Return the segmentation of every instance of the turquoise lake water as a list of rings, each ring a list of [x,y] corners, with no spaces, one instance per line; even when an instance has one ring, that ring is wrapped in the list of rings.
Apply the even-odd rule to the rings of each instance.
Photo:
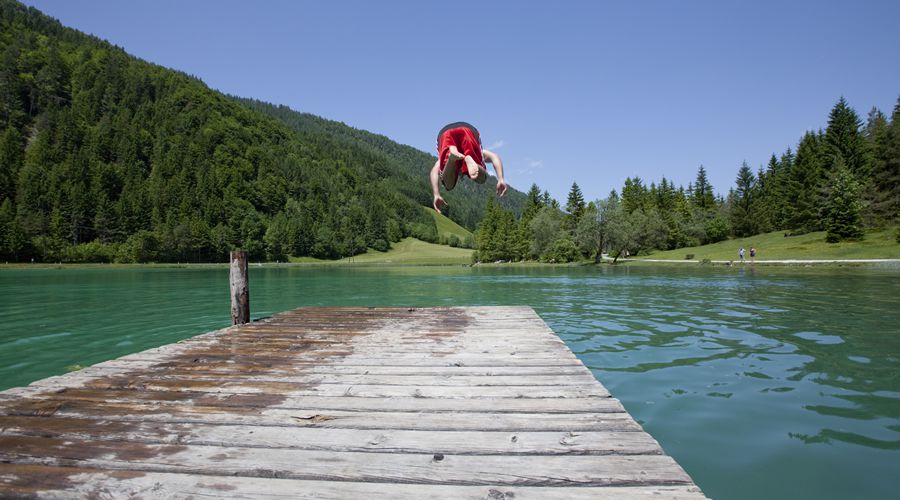
[[[252,317],[256,318],[307,305],[409,306],[519,304],[531,305],[629,411],[693,477],[708,496],[718,499],[805,498],[897,498],[900,480],[900,271],[757,268],[603,268],[340,267],[250,267]],[[89,365],[229,325],[227,268],[101,268],[0,270],[0,390],[65,372],[69,365]]]

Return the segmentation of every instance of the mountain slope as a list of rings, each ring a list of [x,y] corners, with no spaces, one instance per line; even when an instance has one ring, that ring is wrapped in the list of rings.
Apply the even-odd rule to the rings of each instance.
[[[285,260],[288,255],[334,258],[361,253],[368,247],[383,249],[409,235],[432,242],[438,237],[434,219],[421,208],[431,202],[425,174],[434,157],[384,138],[310,115],[293,123],[213,91],[196,78],[143,61],[104,41],[69,28],[33,9],[9,0],[0,0],[0,258],[11,260],[82,261],[223,261],[230,249],[242,246],[255,259]],[[487,191],[482,185],[464,218],[474,228]]]

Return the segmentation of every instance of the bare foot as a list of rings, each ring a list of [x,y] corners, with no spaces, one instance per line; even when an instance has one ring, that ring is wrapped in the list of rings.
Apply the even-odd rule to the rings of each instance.
[[[486,181],[487,175],[485,168],[480,165],[470,156],[466,156],[465,159],[467,167],[468,174],[470,179],[478,183],[483,183]]]
[[[449,151],[448,158],[446,163],[444,167],[444,172],[452,171],[456,172],[457,165],[459,161],[464,160],[463,155],[453,148],[451,147]],[[453,170],[447,170],[451,168]]]

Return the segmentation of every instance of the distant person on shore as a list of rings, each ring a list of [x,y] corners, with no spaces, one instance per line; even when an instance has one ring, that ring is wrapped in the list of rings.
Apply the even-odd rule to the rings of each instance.
[[[496,191],[498,196],[504,196],[508,188],[504,178],[501,158],[497,154],[482,148],[480,133],[474,126],[465,122],[456,122],[444,126],[438,134],[437,141],[438,159],[431,170],[430,178],[433,194],[433,206],[436,211],[441,214],[441,208],[449,206],[440,195],[439,188],[439,181],[448,191],[454,189],[459,176],[468,176],[473,182],[484,183],[487,178],[486,162],[492,164],[497,176],[497,182]]]
[[[755,263],[755,259],[756,251],[755,247],[751,246],[750,251],[750,253],[751,263]]]
[[[739,258],[741,263],[743,264],[745,261],[745,251],[744,247],[741,247],[739,251]]]

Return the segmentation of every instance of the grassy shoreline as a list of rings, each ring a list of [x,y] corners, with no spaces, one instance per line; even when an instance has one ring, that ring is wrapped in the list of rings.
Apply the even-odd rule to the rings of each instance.
[[[742,238],[738,238],[702,246],[681,248],[675,250],[654,252],[646,256],[637,257],[633,259],[660,259],[676,261],[685,261],[688,255],[694,255],[692,260],[739,261],[738,250],[744,247],[746,260],[750,260],[749,250],[752,246],[757,249],[756,263],[768,260],[811,260],[900,259],[900,245],[895,241],[896,230],[893,226],[884,229],[867,231],[863,240],[829,243],[825,242],[825,232],[815,232],[797,236],[786,236],[784,230]]]
[[[825,242],[823,232],[787,237],[780,231],[747,238],[729,240],[705,246],[658,252],[645,256],[620,259],[615,266],[683,266],[688,265],[741,267],[736,251],[742,246],[746,249],[747,261],[743,266],[842,268],[857,267],[887,269],[900,269],[899,262],[864,262],[857,259],[900,259],[900,245],[894,240],[895,228],[867,232],[864,241],[830,244]],[[326,260],[307,257],[291,258],[289,262],[251,262],[252,267],[312,266],[472,266],[472,250],[428,243],[410,237],[392,245],[388,252],[380,252],[370,249],[364,254],[337,260]],[[228,262],[215,263],[156,263],[134,264],[104,263],[0,263],[0,270],[25,269],[66,269],[77,268],[100,269],[154,268],[163,269],[190,268],[228,268]],[[572,267],[612,265],[610,259],[596,265],[592,259],[563,264],[552,264],[533,261],[494,263],[479,263],[474,265],[492,267]],[[754,264],[749,261],[749,249],[752,245],[759,250]],[[689,254],[694,256],[691,260],[684,259]],[[847,259],[844,263],[833,261]]]

